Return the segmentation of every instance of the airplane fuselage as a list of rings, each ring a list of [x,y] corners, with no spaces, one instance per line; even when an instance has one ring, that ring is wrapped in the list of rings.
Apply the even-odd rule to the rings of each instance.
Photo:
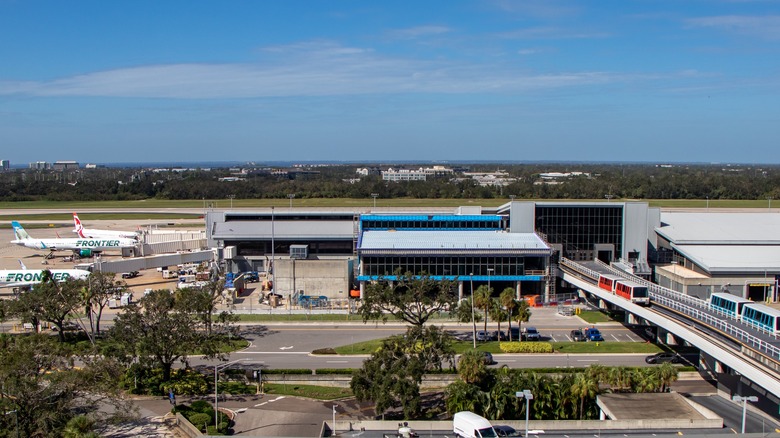
[[[0,286],[15,286],[13,287],[34,285],[40,283],[43,278],[43,270],[28,270],[0,270]],[[56,282],[61,282],[70,279],[83,279],[90,275],[90,272],[76,269],[55,269],[50,271],[52,279]]]
[[[34,249],[54,251],[69,250],[75,251],[88,250],[96,252],[109,251],[115,251],[136,246],[136,241],[129,239],[101,239],[79,238],[64,238],[62,239],[22,239],[11,241],[14,244]]]

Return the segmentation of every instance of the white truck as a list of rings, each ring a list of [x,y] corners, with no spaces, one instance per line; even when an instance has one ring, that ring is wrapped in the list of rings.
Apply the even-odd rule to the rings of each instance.
[[[470,411],[456,412],[453,418],[453,431],[456,437],[465,438],[494,438],[498,436],[496,431],[488,420]]]

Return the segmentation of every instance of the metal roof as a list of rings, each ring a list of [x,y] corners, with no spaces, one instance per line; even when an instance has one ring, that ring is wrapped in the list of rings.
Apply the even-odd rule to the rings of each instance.
[[[550,254],[550,249],[535,233],[511,233],[503,231],[446,231],[424,230],[404,231],[382,230],[370,230],[363,232],[359,251],[364,254],[397,253],[409,253],[416,250],[431,254],[440,253],[465,253],[469,254],[480,253],[531,254]]]
[[[214,224],[212,238],[219,240],[234,240],[238,239],[251,240],[271,240],[272,234],[275,239],[298,240],[323,239],[339,239],[352,240],[354,233],[354,225],[352,221],[308,221],[304,220],[290,221],[279,220],[274,222],[268,221],[252,221],[218,222]]]
[[[734,272],[745,273],[762,274],[766,271],[771,273],[780,271],[780,246],[744,245],[676,245],[671,245],[687,258],[711,273],[730,273]]]
[[[487,222],[488,221],[500,221],[503,217],[495,215],[418,215],[393,215],[371,214],[364,214],[359,218],[363,221],[371,220],[374,221],[450,221],[454,222],[471,221]]]
[[[776,213],[762,212],[747,213],[741,212],[730,213],[716,212],[661,212],[661,226],[655,229],[658,234],[673,243],[679,245],[780,245],[780,214]]]

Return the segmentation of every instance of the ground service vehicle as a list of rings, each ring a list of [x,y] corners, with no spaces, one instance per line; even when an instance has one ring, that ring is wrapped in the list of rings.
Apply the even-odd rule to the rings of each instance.
[[[680,357],[676,353],[670,352],[660,352],[662,353],[657,353],[653,355],[647,356],[644,361],[649,364],[658,364],[668,362],[672,363],[676,363],[680,362]]]
[[[751,300],[728,293],[712,293],[709,300],[710,308],[719,313],[722,313],[733,318],[737,319],[741,317],[742,309],[745,304],[752,303]]]
[[[635,282],[627,280],[620,280],[615,283],[614,288],[615,294],[636,304],[641,305],[650,305],[650,300],[647,287]]]
[[[453,431],[456,437],[467,438],[491,438],[499,436],[488,420],[470,411],[456,412],[453,418]]]
[[[749,303],[742,306],[741,316],[740,320],[749,325],[770,333],[776,335],[780,334],[780,311],[776,309],[757,303]]]
[[[597,328],[588,328],[585,332],[585,336],[587,341],[597,341],[595,342],[603,341],[604,339],[600,332]]]

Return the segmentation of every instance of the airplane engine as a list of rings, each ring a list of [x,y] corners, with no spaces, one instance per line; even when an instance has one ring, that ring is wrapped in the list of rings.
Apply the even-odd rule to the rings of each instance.
[[[78,251],[78,253],[79,257],[84,258],[88,258],[92,256],[93,255],[93,251],[88,249],[82,249]]]

